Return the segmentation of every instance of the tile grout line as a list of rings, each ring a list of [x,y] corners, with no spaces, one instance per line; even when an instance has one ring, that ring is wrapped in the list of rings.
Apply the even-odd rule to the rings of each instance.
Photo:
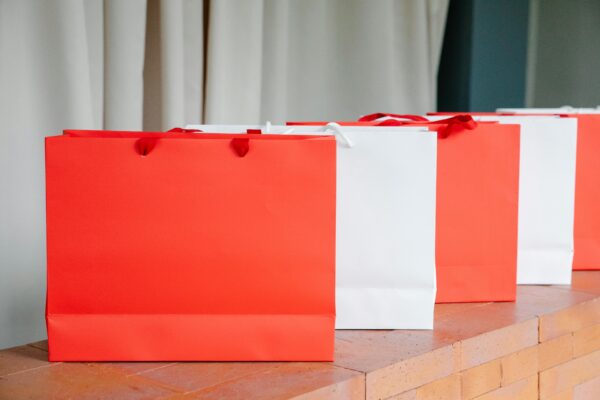
[[[267,369],[259,371],[251,372],[229,379],[198,389],[189,391],[183,392],[183,394],[188,394],[199,393],[202,391],[231,382],[238,380],[242,378],[250,377],[250,376],[263,374],[274,370],[280,367],[277,366],[271,370]],[[330,364],[333,368],[339,368],[349,370],[354,372],[358,372],[362,375],[364,375],[365,393],[366,395],[366,373],[361,371],[354,370],[346,367],[337,366]],[[331,384],[324,386],[302,393],[302,395],[308,394],[317,390],[323,389],[333,385]],[[353,379],[352,377],[341,382],[347,381]]]
[[[600,293],[596,292],[591,289],[588,290],[579,288],[573,288],[569,285],[548,285],[548,286],[559,290],[573,292],[588,294],[597,296],[593,298],[598,298],[600,295]],[[592,299],[588,299],[583,302],[587,301],[594,300]]]
[[[152,383],[159,387],[169,390],[173,392],[168,395],[170,397],[174,394],[184,394],[185,392],[183,389],[178,387],[169,385],[169,384],[151,379],[150,378],[139,375],[123,375],[124,380],[129,380],[133,378],[136,378],[144,380]]]
[[[349,381],[350,381],[358,377],[359,376],[355,376],[345,380],[325,386],[322,386],[313,390],[308,391],[303,393],[301,393],[292,397],[288,398],[290,400],[296,400],[294,399],[300,400],[304,398],[304,396],[314,394],[314,393],[319,391],[320,390],[326,389],[331,386],[332,386]],[[364,400],[366,400],[366,384],[365,382],[364,391],[365,395]]]
[[[0,378],[4,378],[11,377],[17,375],[31,372],[39,370],[45,368],[50,368],[54,366],[55,365],[62,364],[62,362],[54,362],[46,365],[43,365],[36,367],[24,370],[14,372],[4,375],[0,376]]]
[[[442,316],[437,319],[437,321],[442,321],[455,317],[455,314],[459,314],[462,312],[460,311],[456,311]],[[493,304],[495,302],[478,302],[471,308],[474,309],[489,305],[489,304]],[[468,303],[440,303],[443,304],[470,304]],[[436,321],[434,319],[434,330],[435,328],[435,323]],[[475,303],[470,303],[473,304]]]
[[[229,379],[224,380],[208,386],[193,390],[186,390],[183,388],[179,388],[184,390],[180,393],[187,395],[188,394],[198,393],[205,390],[231,382],[254,375],[258,375],[263,372],[267,371],[269,370],[264,370],[260,371],[249,372]],[[154,382],[158,382],[153,379],[148,377],[142,376],[144,378],[150,380]]]
[[[150,369],[140,371],[125,375],[125,376],[129,377],[130,376],[137,376],[142,374],[145,373],[155,371],[164,368],[174,365],[176,365],[179,363],[168,363],[168,364],[152,368],[148,368]]]

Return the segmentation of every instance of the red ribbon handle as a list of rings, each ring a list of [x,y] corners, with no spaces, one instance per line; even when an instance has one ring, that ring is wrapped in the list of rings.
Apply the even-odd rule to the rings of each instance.
[[[146,156],[154,149],[160,138],[161,137],[142,137],[135,142],[135,148],[138,153],[143,156]],[[202,132],[201,130],[193,129],[189,129],[176,127],[169,130],[165,133],[186,133],[188,134]]]
[[[248,152],[250,147],[249,144],[249,138],[235,138],[231,140],[231,146],[239,157],[244,157]],[[168,131],[171,132],[179,132],[186,133],[203,132],[195,129],[175,128]],[[248,129],[246,134],[260,134],[262,133],[260,129]]]
[[[476,128],[478,124],[472,117],[471,115],[465,114],[461,114],[445,119],[436,121],[433,123],[446,125],[438,131],[438,137],[443,139],[446,138],[452,134],[465,130],[472,130]]]
[[[142,137],[135,141],[134,145],[136,152],[142,156],[147,156],[155,147],[159,139],[155,137]]]
[[[249,144],[250,138],[235,138],[231,140],[231,146],[239,157],[245,157],[248,152],[250,147]],[[250,135],[261,134],[261,130],[257,129],[248,129],[246,134]]]
[[[169,133],[201,133],[204,131],[196,129],[192,129],[176,127],[166,131]]]
[[[230,143],[231,146],[236,153],[240,157],[245,157],[248,152],[250,148],[249,141],[251,140],[248,138],[233,138]],[[192,129],[178,128],[174,128],[168,131],[170,132],[193,133],[201,132],[203,131]],[[260,134],[262,133],[260,129],[248,129],[247,134],[251,135],[256,134]]]
[[[465,114],[460,114],[445,119],[434,121],[424,120],[426,121],[401,121],[397,119],[387,119],[377,123],[377,126],[426,126],[433,125],[438,133],[438,137],[443,139],[446,138],[452,134],[467,130],[472,130],[477,127],[478,123],[473,119],[471,115]]]
[[[359,118],[358,122],[369,122],[374,121],[381,118],[387,117],[412,121],[421,121],[423,122],[428,121],[427,118],[417,115],[400,114],[382,113],[375,113],[371,114],[365,115]]]

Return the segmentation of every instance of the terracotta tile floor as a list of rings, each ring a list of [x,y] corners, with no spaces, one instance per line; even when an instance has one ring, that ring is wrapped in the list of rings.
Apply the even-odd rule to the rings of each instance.
[[[520,286],[516,303],[443,304],[436,307],[434,331],[338,331],[336,337],[336,362],[329,363],[48,363],[46,341],[39,342],[0,351],[0,399],[194,399],[255,399],[324,399],[333,398],[344,399],[387,398],[404,399],[463,398],[497,398],[514,398],[538,398],[538,372],[541,390],[553,396],[556,391],[565,398],[576,399],[582,393],[586,396],[600,392],[600,378],[588,379],[600,374],[600,366],[591,362],[600,358],[600,271],[594,272],[574,272],[572,286]],[[563,368],[573,375],[572,386],[544,384],[545,378],[561,372]],[[577,375],[575,369],[578,364],[586,365],[585,383],[575,387]],[[535,363],[535,376],[519,367],[527,362]],[[537,353],[539,347],[540,363],[549,367],[547,371],[539,371]],[[575,359],[572,348],[583,349],[581,359]],[[566,360],[562,358],[566,342],[570,351]],[[488,381],[477,379],[479,373],[487,375]]]

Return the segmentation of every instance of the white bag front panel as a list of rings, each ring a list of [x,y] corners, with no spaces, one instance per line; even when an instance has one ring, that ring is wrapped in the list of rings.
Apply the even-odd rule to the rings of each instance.
[[[342,138],[338,138],[337,167],[336,329],[432,329],[436,289],[435,264],[435,216],[437,135],[422,128],[382,127],[341,127],[343,134],[353,145],[349,148]],[[326,128],[322,126],[271,126],[267,133],[323,134]],[[264,126],[221,126],[191,125],[187,128],[223,133],[244,132],[246,128],[267,130]]]
[[[520,146],[519,206],[518,239],[517,284],[570,284],[574,246],[573,239],[574,203],[577,127],[577,120],[573,118],[562,118],[551,116],[493,116],[474,116],[474,119],[482,121],[495,121],[506,124],[517,124],[521,125]],[[430,119],[442,119],[448,116],[437,116]]]
[[[510,116],[492,117],[484,116],[477,119],[510,124],[517,123],[521,126],[518,245],[517,276],[517,284],[571,284],[574,245],[573,232],[574,213],[577,122],[576,118]]]

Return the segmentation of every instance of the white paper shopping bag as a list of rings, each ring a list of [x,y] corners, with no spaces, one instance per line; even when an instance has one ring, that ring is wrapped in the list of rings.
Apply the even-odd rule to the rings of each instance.
[[[511,116],[501,117],[479,117],[483,120],[497,120],[502,123],[521,124],[521,145],[519,191],[519,217],[517,279],[517,284],[570,284],[574,246],[573,237],[577,127],[577,120],[572,118]]]
[[[244,132],[248,129],[262,129],[262,133],[322,134],[326,132],[338,135],[337,173],[336,329],[431,329],[433,325],[433,312],[436,292],[435,255],[436,164],[437,134],[422,128],[404,128],[317,126],[252,126],[188,125],[188,129],[197,129],[207,132]]]
[[[561,118],[553,116],[524,116],[483,115],[472,117],[480,121],[495,121],[506,124],[519,124],[521,128],[519,189],[518,253],[517,264],[517,284],[570,284],[574,244],[573,235],[577,130],[577,120],[573,118]],[[431,119],[446,118],[445,116],[431,117]]]

